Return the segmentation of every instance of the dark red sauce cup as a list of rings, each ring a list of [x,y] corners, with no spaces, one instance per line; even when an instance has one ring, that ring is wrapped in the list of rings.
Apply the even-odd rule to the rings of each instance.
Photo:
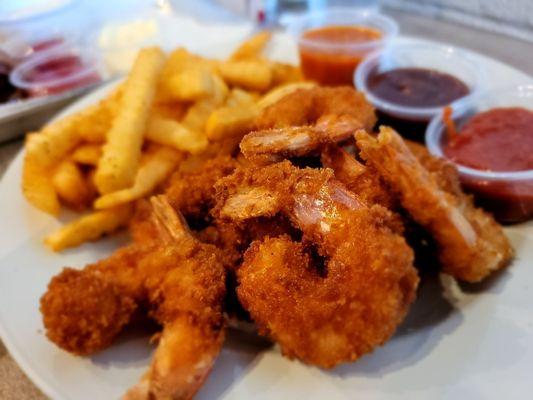
[[[413,43],[408,40],[403,40],[391,45],[381,52],[377,52],[370,55],[359,65],[354,74],[354,83],[357,90],[362,91],[377,110],[379,123],[391,126],[404,136],[412,140],[423,142],[425,131],[430,120],[442,112],[443,107],[465,95],[476,93],[483,79],[483,69],[468,52],[452,46],[428,43],[428,44]],[[373,89],[377,75],[389,73],[401,69],[434,71],[435,75],[444,76],[464,86],[466,90],[458,92],[453,96],[440,99],[443,104],[437,104],[430,100],[407,104],[390,97],[386,98]],[[418,80],[412,78],[410,82],[415,84],[414,89],[419,90]]]
[[[37,53],[17,66],[10,74],[10,81],[16,87],[24,90],[31,96],[51,95],[92,85],[103,80],[100,62],[95,52],[71,46],[60,46]]]
[[[472,192],[475,196],[476,203],[490,211],[500,222],[509,224],[527,221],[533,217],[533,170],[511,171],[506,172],[479,170],[462,165],[452,161],[458,169],[462,183],[466,190]],[[463,125],[476,114],[496,108],[521,107],[533,111],[533,85],[519,85],[504,89],[481,92],[475,95],[469,96],[452,104],[451,118],[459,135]],[[443,119],[442,115],[437,115],[430,123],[427,129],[425,137],[428,150],[435,156],[447,158],[445,150],[450,137]]]

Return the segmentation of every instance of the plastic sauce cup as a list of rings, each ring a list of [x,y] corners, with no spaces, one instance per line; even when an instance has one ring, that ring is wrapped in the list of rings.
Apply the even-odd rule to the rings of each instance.
[[[376,12],[350,9],[331,9],[323,12],[307,14],[294,19],[288,28],[288,32],[297,38],[301,67],[306,78],[324,84],[336,85],[343,84],[351,85],[353,72],[357,66],[366,55],[382,48],[398,33],[398,27],[394,20]],[[355,31],[359,30],[360,37],[356,39],[346,35],[346,32],[337,32],[337,36],[327,35],[318,35],[318,30],[329,29],[346,30],[351,28]]]
[[[507,223],[523,222],[533,217],[533,170],[510,172],[484,171],[462,165],[450,160],[458,169],[461,180],[466,189],[476,194],[476,202],[493,213],[500,222]],[[452,118],[459,134],[463,125],[474,115],[494,108],[505,107],[522,107],[533,111],[533,84],[529,84],[478,93],[452,103]],[[427,129],[425,138],[428,149],[435,156],[446,158],[444,150],[448,139],[446,128],[441,115],[437,115],[430,123]]]
[[[10,80],[13,85],[28,92],[32,96],[38,96],[61,93],[65,91],[79,88],[100,82],[103,76],[99,60],[94,52],[71,47],[55,47],[47,51],[40,52],[27,60],[19,64],[10,74]]]

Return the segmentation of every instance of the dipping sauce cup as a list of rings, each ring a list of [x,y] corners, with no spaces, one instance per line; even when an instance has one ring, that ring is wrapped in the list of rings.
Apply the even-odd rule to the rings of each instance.
[[[438,115],[430,123],[426,132],[426,143],[429,151],[436,156],[446,158],[457,166],[462,183],[467,190],[473,192],[477,203],[493,213],[500,222],[507,223],[523,222],[533,217],[533,169],[528,169],[517,171],[480,170],[454,162],[447,153],[447,149],[452,139],[442,115]],[[508,88],[483,92],[467,97],[452,104],[451,120],[455,126],[456,134],[461,135],[461,130],[475,115],[479,116],[488,115],[483,113],[490,110],[497,110],[510,111],[509,117],[516,115],[516,107],[520,108],[522,112],[528,111],[533,113],[533,85],[521,85]],[[515,151],[519,151],[525,157],[523,162],[531,163],[533,152],[527,150],[527,146],[531,147],[533,131],[533,125],[520,134],[529,135],[528,144],[520,142],[516,143]],[[493,148],[496,153],[505,151],[505,147],[496,141]],[[495,129],[503,132],[511,125],[499,122]],[[492,113],[486,121],[490,121]],[[472,141],[477,137],[473,136]]]
[[[66,46],[64,47],[57,47],[37,54],[17,66],[10,74],[10,80],[13,85],[28,92],[30,96],[40,96],[59,93],[98,83],[103,79],[103,74],[100,65],[99,59],[95,53],[88,50],[75,47]]]
[[[425,130],[430,120],[441,113],[444,106],[467,95],[476,93],[484,76],[483,69],[469,54],[452,46],[429,43],[425,44],[412,43],[394,43],[383,51],[369,55],[358,67],[354,75],[354,83],[357,89],[365,94],[367,98],[377,109],[380,123],[390,125],[399,131],[402,135],[414,140],[423,141]]]
[[[370,11],[361,11],[350,9],[331,9],[323,12],[307,14],[297,18],[288,26],[288,31],[297,38],[301,66],[304,76],[308,79],[327,85],[351,85],[354,70],[364,57],[370,53],[383,48],[398,32],[397,24],[391,19],[378,13]]]

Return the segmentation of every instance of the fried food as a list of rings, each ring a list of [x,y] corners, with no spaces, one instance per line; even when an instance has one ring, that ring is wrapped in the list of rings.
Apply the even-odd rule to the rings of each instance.
[[[95,200],[94,205],[94,209],[104,209],[114,207],[140,199],[152,193],[160,185],[164,182],[179,162],[182,156],[179,152],[167,147],[156,147],[146,153],[141,160],[141,165],[137,173],[133,187],[106,194]]]
[[[404,317],[414,299],[419,279],[413,265],[413,254],[403,238],[388,225],[392,213],[379,206],[367,207],[332,176],[331,170],[298,169],[286,161],[271,166],[237,170],[234,174],[219,181],[217,211],[221,217],[241,222],[259,215],[270,216],[280,213],[287,215],[291,223],[303,233],[303,242],[295,242],[286,236],[255,241],[245,254],[243,265],[237,270],[239,299],[258,326],[260,332],[276,340],[280,345],[284,355],[326,368],[357,359],[388,340]],[[261,197],[249,196],[250,193],[262,193]],[[259,206],[251,206],[246,200],[253,202]]]
[[[513,255],[513,250],[500,225],[495,222],[491,215],[474,206],[471,198],[463,193],[447,178],[435,178],[425,169],[396,132],[387,127],[381,127],[378,137],[374,138],[363,131],[357,131],[356,136],[357,144],[361,151],[361,156],[373,166],[398,195],[403,206],[417,223],[421,225],[433,235],[439,247],[439,258],[442,264],[443,271],[459,279],[471,282],[478,282],[493,272],[508,265]],[[438,181],[445,182],[439,188]]]
[[[118,113],[113,120],[112,127],[107,133],[102,156],[99,161],[95,177],[95,183],[100,193],[105,194],[128,187],[132,185],[136,174],[140,157],[143,135],[148,122],[148,116],[155,93],[156,84],[165,58],[164,53],[158,48],[150,48],[141,50],[125,83]]]
[[[245,157],[255,162],[274,162],[279,161],[285,158],[302,156],[310,154],[327,144],[340,142],[350,138],[355,130],[359,129],[360,125],[359,121],[349,116],[341,115],[343,116],[328,115],[320,118],[314,125],[308,126],[300,126],[280,128],[275,128],[259,131],[255,131],[250,133],[244,137],[240,144],[241,151]]]
[[[109,234],[127,225],[130,218],[132,209],[130,205],[126,204],[120,206],[90,213],[82,216],[75,220],[63,226],[56,231],[47,236],[43,242],[54,251],[60,251],[66,248],[77,246],[85,242],[98,239],[104,235]]]
[[[109,258],[78,271],[66,269],[51,281],[48,290],[41,300],[41,310],[48,337],[59,346],[75,354],[91,354],[110,345],[117,335],[131,320],[141,304],[149,304],[149,314],[164,327],[150,369],[140,382],[126,394],[125,399],[144,399],[191,398],[206,378],[221,348],[224,338],[224,325],[222,309],[225,287],[225,275],[223,267],[217,260],[216,249],[209,245],[201,244],[188,233],[186,227],[164,198],[154,198],[152,202],[151,218],[157,235],[149,242],[135,243],[117,252]]]
[[[172,119],[154,115],[149,120],[145,135],[146,139],[159,144],[171,147],[177,150],[188,152],[194,154],[199,153],[205,150],[208,144],[206,136],[200,132],[194,131],[190,129],[183,124]]]
[[[320,87],[316,86],[293,91],[265,109],[256,122],[256,130],[294,126],[301,126],[312,125],[320,118],[326,115],[346,115],[351,116],[358,120],[364,129],[371,130],[376,122],[375,112],[372,106],[365,98],[363,94],[350,87]]]
[[[244,156],[253,160],[273,162],[289,157],[308,155],[318,150],[326,144],[341,142],[351,137],[355,130],[365,127],[370,129],[375,123],[375,116],[372,106],[365,100],[363,95],[350,88],[345,87],[335,88],[327,88],[318,87],[297,90],[287,95],[277,102],[266,108],[256,122],[258,130],[246,135],[241,142],[240,148]]]
[[[270,41],[272,36],[271,32],[266,30],[257,33],[242,43],[233,53],[230,57],[230,59],[234,60],[253,59],[259,57],[266,46]]]
[[[272,70],[267,62],[259,60],[245,60],[231,61],[222,62],[219,66],[219,71],[224,80],[230,84],[239,87],[250,90],[265,91],[271,86],[273,77]]]
[[[321,151],[321,160],[324,167],[330,168],[334,171],[335,177],[367,205],[379,204],[391,210],[397,210],[397,201],[387,185],[375,170],[370,166],[365,165],[356,160],[355,157],[342,148],[336,145],[328,145]]]
[[[279,101],[284,97],[300,89],[310,89],[316,86],[316,83],[312,82],[295,82],[280,86],[269,91],[259,100],[257,104],[260,110],[263,110]]]
[[[243,104],[232,107],[221,107],[212,112],[206,123],[206,134],[208,139],[212,141],[217,141],[225,138],[232,137],[242,138],[244,135],[252,130],[255,119],[258,114],[258,110],[255,104],[246,105]]]
[[[194,220],[204,220],[208,217],[210,209],[214,206],[216,192],[214,186],[219,179],[232,173],[238,163],[229,156],[221,156],[207,161],[196,170],[186,171],[178,171],[171,176],[170,180],[165,192],[170,203],[175,209],[180,211],[186,218]]]
[[[73,153],[71,157],[73,161],[81,165],[97,166],[99,160],[102,154],[102,147],[97,144],[88,144],[79,146]]]
[[[94,190],[87,180],[80,168],[73,162],[69,160],[65,160],[58,165],[55,170],[52,178],[52,182],[55,190],[62,202],[72,209],[80,211],[88,207],[95,196]]]
[[[195,101],[207,97],[213,93],[214,89],[214,82],[213,73],[208,70],[200,68],[196,68],[194,69],[187,69],[171,77],[167,83],[167,90],[170,100],[179,101]]]

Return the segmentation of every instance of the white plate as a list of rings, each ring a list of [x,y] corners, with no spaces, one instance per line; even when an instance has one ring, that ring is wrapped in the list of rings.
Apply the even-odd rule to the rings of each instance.
[[[197,399],[352,399],[415,399],[458,398],[480,399],[495,398],[523,398],[533,391],[533,291],[533,223],[505,229],[517,251],[517,257],[511,268],[482,284],[457,286],[454,291],[443,295],[437,281],[428,282],[422,289],[418,300],[408,318],[391,341],[359,361],[330,371],[324,371],[287,360],[280,355],[276,348],[264,348],[245,336],[232,333],[205,386],[198,395]],[[116,238],[91,244],[57,255],[47,250],[41,243],[43,236],[58,226],[59,222],[31,208],[22,197],[20,186],[22,158],[20,153],[0,183],[2,236],[0,247],[0,334],[9,350],[31,379],[52,399],[115,399],[136,382],[149,363],[151,350],[145,335],[128,333],[109,349],[91,358],[78,358],[60,350],[44,337],[38,299],[44,292],[49,279],[65,265],[80,266],[108,255],[121,239]],[[528,76],[499,62],[473,54],[487,70],[488,85],[529,81]],[[96,101],[109,88],[103,88],[80,100],[61,114],[66,115]],[[295,58],[294,48],[289,40],[277,37],[277,58]]]

